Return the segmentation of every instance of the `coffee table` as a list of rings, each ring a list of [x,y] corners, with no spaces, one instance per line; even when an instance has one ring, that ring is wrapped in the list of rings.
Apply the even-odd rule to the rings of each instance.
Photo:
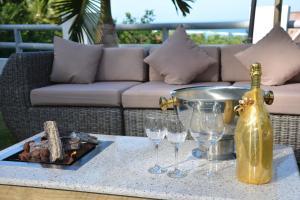
[[[182,179],[175,179],[169,178],[166,174],[158,175],[148,174],[147,169],[154,164],[155,160],[154,148],[151,142],[147,138],[137,137],[97,135],[98,139],[102,141],[113,141],[113,143],[76,170],[68,170],[38,167],[22,166],[12,166],[0,160],[0,199],[4,199],[2,196],[12,195],[35,194],[46,196],[50,199],[63,199],[63,197],[73,197],[86,199],[123,199],[138,198],[179,199],[257,199],[299,199],[300,195],[300,181],[298,169],[292,148],[284,146],[275,145],[274,152],[274,170],[272,182],[269,184],[259,186],[253,185],[249,185],[238,182],[235,177],[235,160],[219,162],[219,171],[217,176],[213,177],[206,177],[204,168],[208,165],[207,160],[199,160],[192,157],[191,152],[196,145],[194,141],[186,141],[182,146],[179,153],[180,167],[188,171],[189,175]],[[160,157],[161,165],[170,169],[173,167],[174,159],[174,152],[173,146],[164,140],[160,150]],[[0,152],[0,157],[17,146],[24,144],[24,141]],[[29,139],[30,140],[41,136],[41,133]],[[47,188],[47,190],[35,189],[36,188]],[[14,187],[16,186],[27,186],[25,187]]]

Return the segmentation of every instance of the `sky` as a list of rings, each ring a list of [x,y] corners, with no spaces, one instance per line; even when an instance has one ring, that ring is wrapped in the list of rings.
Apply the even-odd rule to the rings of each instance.
[[[179,11],[177,14],[171,0],[111,0],[112,14],[113,18],[117,20],[117,23],[121,23],[125,17],[125,12],[130,12],[133,17],[140,18],[144,14],[146,9],[153,9],[155,16],[155,23],[160,23],[171,22],[175,23],[190,22],[211,22],[234,21],[244,21],[249,19],[251,0],[197,0],[193,3],[191,3],[192,9],[190,13],[187,17],[183,17]],[[290,5],[292,11],[300,11],[300,0],[283,0],[283,5]],[[274,5],[275,0],[257,0],[257,5]]]

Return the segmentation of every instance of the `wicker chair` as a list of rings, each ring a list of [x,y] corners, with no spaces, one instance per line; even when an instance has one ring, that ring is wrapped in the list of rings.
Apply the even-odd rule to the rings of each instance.
[[[124,109],[121,107],[92,107],[58,106],[42,106],[32,107],[30,100],[30,90],[52,84],[49,79],[53,60],[53,52],[37,52],[35,53],[21,53],[13,54],[9,59],[4,69],[0,80],[1,102],[1,110],[5,121],[8,127],[13,133],[17,140],[21,140],[30,136],[42,130],[43,122],[47,120],[55,120],[58,122],[60,131],[64,133],[73,130],[110,134],[144,136],[143,131],[143,126],[145,115],[149,113],[162,113],[157,109],[143,109],[139,108],[133,109]],[[298,163],[300,162],[300,115],[283,115],[271,114],[274,131],[274,141],[278,144],[284,144],[293,147]],[[169,115],[175,115],[173,111],[170,110],[162,114]]]
[[[21,53],[13,54],[9,59],[3,71],[0,85],[1,95],[1,110],[7,126],[10,129],[17,140],[21,140],[41,131],[43,126],[43,122],[47,120],[54,120],[58,122],[60,132],[65,133],[72,130],[94,132],[98,132],[108,134],[124,134],[123,128],[122,111],[121,107],[47,107],[49,106],[32,107],[30,100],[30,91],[33,89],[53,84],[49,80],[52,67],[53,57],[53,52],[36,52],[34,53]]]

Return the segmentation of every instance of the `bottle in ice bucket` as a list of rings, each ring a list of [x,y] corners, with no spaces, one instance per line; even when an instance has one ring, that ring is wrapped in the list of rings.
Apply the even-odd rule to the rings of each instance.
[[[271,92],[264,97],[264,93],[260,88],[260,84],[262,72],[260,63],[256,63],[251,65],[250,73],[251,77],[251,90],[245,93],[242,100],[240,100],[239,104],[235,109],[239,114],[240,116],[237,123],[235,134],[236,151],[237,157],[236,175],[238,180],[245,183],[254,184],[264,184],[269,182],[272,178],[272,161],[273,157],[272,153],[273,143],[273,134],[271,122],[269,114],[264,104],[264,100],[268,104],[273,103],[273,93]]]

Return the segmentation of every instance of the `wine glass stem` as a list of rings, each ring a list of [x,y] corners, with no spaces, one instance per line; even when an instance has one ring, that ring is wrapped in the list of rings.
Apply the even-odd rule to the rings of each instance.
[[[212,143],[211,146],[212,152],[214,155],[216,151],[215,150],[215,143]]]
[[[177,144],[175,144],[175,170],[178,170],[178,157],[179,145]]]
[[[210,164],[210,168],[209,172],[211,175],[215,173],[213,172],[216,172],[216,167],[217,167],[216,165],[217,161],[216,163],[216,158],[213,158],[215,159],[211,159],[209,162]],[[216,151],[215,150],[217,143],[212,143],[211,146],[211,150],[213,151],[211,151],[214,156]]]
[[[158,146],[160,145],[156,144],[155,144],[156,158],[156,164],[155,164],[157,167],[158,163],[158,152],[159,154],[158,150]]]

